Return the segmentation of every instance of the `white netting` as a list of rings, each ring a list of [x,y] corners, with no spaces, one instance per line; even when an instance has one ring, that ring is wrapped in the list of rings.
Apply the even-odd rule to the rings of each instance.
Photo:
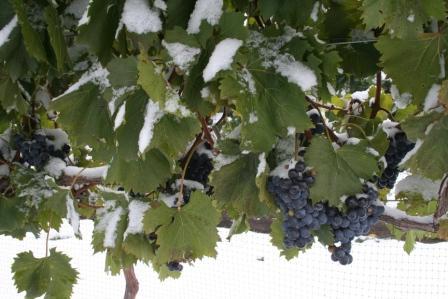
[[[354,243],[352,252],[354,257],[353,265],[345,266],[332,262],[326,249],[317,244],[308,252],[289,262],[279,257],[277,250],[269,244],[269,235],[248,233],[233,237],[231,242],[225,241],[218,244],[218,259],[205,259],[190,266],[184,265],[183,274],[179,280],[169,279],[161,283],[150,267],[140,264],[136,266],[136,274],[140,282],[139,298],[192,298],[196,299],[205,298],[355,298],[448,298],[448,281],[445,276],[448,272],[448,243],[430,244],[417,244],[410,257],[402,250],[403,242],[391,240],[369,240],[362,243]],[[81,229],[85,239],[81,241],[73,238],[50,241],[50,248],[55,246],[73,258],[72,263],[80,273],[80,279],[75,288],[73,299],[91,298],[100,299],[122,298],[125,284],[123,276],[109,276],[104,273],[104,254],[92,255],[90,240],[92,225],[90,221],[82,221]],[[32,249],[38,257],[44,253],[44,239],[28,238],[24,241],[18,241],[11,238],[1,237],[0,278],[0,298],[23,298],[25,293],[17,294],[11,279],[10,266],[16,253]],[[220,229],[223,241],[227,235],[227,229]]]

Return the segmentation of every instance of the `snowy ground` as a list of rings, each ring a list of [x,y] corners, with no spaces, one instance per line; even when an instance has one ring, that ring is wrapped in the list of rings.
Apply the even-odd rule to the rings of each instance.
[[[379,241],[371,240],[354,244],[353,252],[354,260],[352,265],[343,267],[331,261],[329,254],[322,246],[316,244],[314,248],[293,261],[288,262],[278,256],[278,251],[269,244],[269,236],[261,234],[248,233],[233,237],[231,242],[225,241],[218,244],[218,259],[205,259],[196,263],[192,266],[185,266],[180,280],[169,279],[161,283],[151,268],[142,264],[137,265],[136,272],[140,282],[139,298],[258,298],[372,298],[448,298],[448,244],[418,245],[413,253],[409,256],[402,250],[403,243],[395,241]],[[60,236],[67,239],[50,241],[50,246],[55,247],[73,257],[72,263],[80,273],[80,279],[75,288],[73,298],[79,299],[90,298],[121,298],[124,290],[124,279],[120,276],[112,277],[103,272],[104,266],[104,255],[100,254],[93,256],[90,241],[92,226],[91,221],[82,221],[81,228],[84,237],[82,241],[72,238],[68,226],[64,226]],[[31,236],[24,241],[18,241],[8,237],[0,237],[0,298],[24,298],[24,293],[18,295],[11,279],[10,266],[16,253],[31,250],[39,257],[44,253],[45,241]],[[223,241],[227,233],[225,228],[220,230]]]

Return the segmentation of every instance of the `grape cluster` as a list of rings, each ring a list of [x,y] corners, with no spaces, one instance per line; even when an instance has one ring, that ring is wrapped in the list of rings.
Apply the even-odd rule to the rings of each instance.
[[[167,268],[168,266],[169,271],[178,271],[178,272],[182,271],[183,267],[182,264],[177,261],[172,261],[167,263]]]
[[[336,247],[332,254],[332,259],[338,261],[343,265],[350,264],[352,260],[350,253],[351,246],[350,245],[351,241],[356,237],[368,234],[372,226],[378,221],[379,217],[384,211],[384,207],[382,206],[374,205],[378,197],[378,193],[372,186],[365,184],[364,187],[364,193],[347,197],[345,201],[345,211],[343,212],[333,207],[327,208],[328,224],[330,224],[334,234],[335,242],[341,242],[341,247]]]
[[[36,167],[38,169],[42,169],[51,157],[55,157],[63,159],[69,154],[70,150],[70,146],[66,144],[63,145],[61,149],[56,149],[54,145],[48,143],[46,136],[41,134],[32,134],[30,138],[27,138],[20,134],[16,134],[12,136],[12,141],[14,149],[18,151],[20,155],[19,162],[23,163],[27,163],[28,165]]]
[[[398,166],[405,156],[410,151],[415,147],[415,143],[408,140],[406,134],[403,132],[399,132],[394,135],[390,140],[389,146],[385,155],[387,166],[384,170],[381,176],[377,181],[377,185],[380,189],[386,187],[390,189],[394,187],[397,178],[400,171]]]
[[[208,154],[195,152],[192,156],[186,171],[185,179],[196,181],[200,183],[205,186],[207,185],[209,175],[213,169],[212,161]]]
[[[288,170],[288,177],[272,176],[268,178],[268,190],[273,196],[283,215],[284,244],[286,248],[298,247],[302,249],[314,241],[312,231],[320,229],[322,225],[328,224],[333,232],[335,244],[340,242],[340,246],[331,246],[332,253],[331,257],[333,261],[338,261],[343,265],[351,264],[353,258],[350,254],[352,240],[356,237],[367,234],[373,225],[378,221],[379,217],[384,211],[384,207],[375,205],[379,194],[371,184],[364,184],[363,193],[347,197],[345,201],[345,208],[341,210],[322,203],[312,204],[309,194],[309,188],[314,182],[314,178],[303,161],[298,161],[293,168]]]
[[[311,129],[311,133],[314,135],[316,135],[324,133],[325,127],[323,121],[323,120],[319,114],[320,113],[314,112],[316,110],[310,110],[309,112],[308,110],[309,117],[313,124],[314,124],[314,128]]]
[[[283,178],[276,176],[268,178],[268,190],[273,194],[275,199],[283,214],[283,229],[285,233],[284,242],[286,248],[297,247],[302,248],[314,241],[310,231],[319,229],[321,225],[327,223],[327,217],[325,213],[325,208],[323,204],[312,205],[309,196],[309,186],[314,183],[314,178],[309,171],[307,171],[304,161],[300,161],[295,164],[294,168],[289,170],[288,174],[288,178]]]

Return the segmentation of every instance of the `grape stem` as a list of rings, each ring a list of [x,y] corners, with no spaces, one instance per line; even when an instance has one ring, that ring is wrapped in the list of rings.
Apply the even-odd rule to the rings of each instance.
[[[330,111],[334,110],[338,111],[349,112],[345,109],[340,107],[338,107],[332,104],[331,105],[327,105],[320,103],[314,101],[308,97],[306,97],[306,99],[311,105],[326,109]]]
[[[378,70],[376,74],[376,90],[374,104],[373,102],[371,113],[370,115],[370,119],[374,119],[379,111],[382,110],[380,100],[381,102],[382,77],[381,79],[381,70]]]
[[[329,140],[330,140],[339,144],[339,140],[334,131],[330,129],[327,125],[323,116],[318,106],[315,102],[312,101],[310,102],[314,109],[316,109],[319,115],[322,120],[323,125],[325,129],[326,134]]]

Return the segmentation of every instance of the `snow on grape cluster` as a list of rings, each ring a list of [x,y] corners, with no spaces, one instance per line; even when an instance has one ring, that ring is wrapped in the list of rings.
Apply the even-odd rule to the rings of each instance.
[[[350,254],[351,242],[355,237],[367,234],[372,226],[377,222],[379,217],[384,211],[384,207],[376,204],[378,194],[375,188],[368,182],[363,187],[363,193],[347,197],[344,203],[346,209],[340,210],[334,207],[330,207],[325,203],[317,203],[313,204],[310,198],[310,187],[314,182],[314,177],[303,161],[298,161],[288,171],[288,175],[274,175],[269,177],[268,184],[268,190],[274,197],[276,202],[282,213],[283,219],[284,242],[285,248],[304,248],[314,242],[313,231],[318,231],[322,225],[329,225],[334,236],[335,244],[341,244],[337,246],[329,246],[332,252],[331,259],[344,265],[349,264],[354,260]]]
[[[49,140],[47,136],[42,134],[33,134],[29,137],[19,134],[14,134],[12,137],[12,141],[14,149],[20,154],[19,159],[20,163],[35,167],[40,170],[47,164],[51,157],[56,157],[64,160],[70,151],[70,147],[68,144],[64,144],[60,149],[56,149],[55,145],[49,143]]]
[[[409,151],[410,151],[415,147],[415,143],[409,140],[404,132],[399,132],[389,138],[390,141],[389,146],[385,155],[387,166],[384,170],[381,177],[378,180],[377,184],[380,189],[386,187],[390,189],[394,187],[397,178],[399,173],[400,173],[399,166],[400,163]]]

